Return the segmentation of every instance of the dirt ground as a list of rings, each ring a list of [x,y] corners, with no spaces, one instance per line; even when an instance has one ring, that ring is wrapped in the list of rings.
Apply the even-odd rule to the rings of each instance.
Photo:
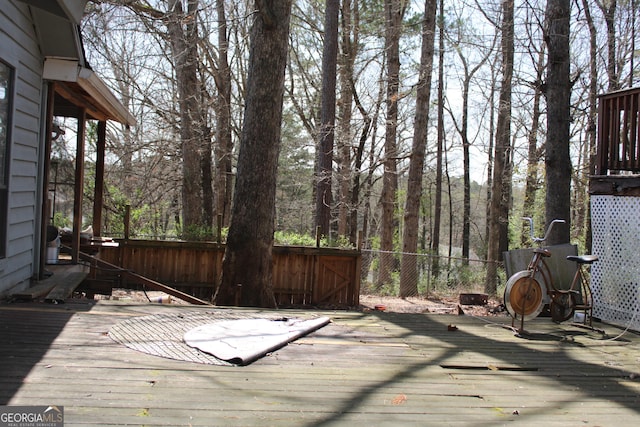
[[[360,295],[360,308],[363,311],[380,311],[406,313],[462,314],[481,316],[506,316],[507,314],[500,300],[488,298],[485,304],[462,304],[460,296],[453,297],[429,298],[417,297],[401,298],[389,296],[367,295]],[[153,291],[142,292],[123,289],[114,289],[111,297],[102,297],[107,299],[136,302],[147,302],[165,304],[186,304],[185,302],[161,292]]]
[[[381,310],[390,312],[413,313],[460,314],[483,316],[503,316],[507,314],[501,301],[488,298],[486,304],[462,304],[459,297],[426,298],[418,297],[400,298],[387,296],[361,295],[360,299],[360,303],[364,310]]]

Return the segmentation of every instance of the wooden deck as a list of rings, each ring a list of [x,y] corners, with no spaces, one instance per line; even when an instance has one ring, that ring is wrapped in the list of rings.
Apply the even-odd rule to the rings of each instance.
[[[331,316],[333,323],[245,367],[208,365],[162,358],[133,350],[114,342],[107,334],[112,326],[126,319],[149,314],[221,310],[202,306],[134,305],[103,301],[96,303],[39,304],[26,303],[0,304],[0,405],[64,405],[65,426],[224,426],[435,425],[472,426],[520,425],[569,426],[622,426],[640,418],[640,337],[630,332],[612,341],[621,330],[604,325],[607,336],[570,326],[553,324],[547,317],[525,323],[529,334],[522,339],[500,325],[510,325],[508,317],[482,319],[466,316],[330,311],[316,313]],[[260,310],[232,310],[251,316]],[[293,316],[305,312],[279,311],[281,315]]]

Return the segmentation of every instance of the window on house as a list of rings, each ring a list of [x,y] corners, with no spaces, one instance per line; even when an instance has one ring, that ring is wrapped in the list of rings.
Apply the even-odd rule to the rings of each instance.
[[[0,61],[0,259],[6,256],[7,235],[8,201],[8,171],[9,159],[10,137],[10,123],[12,107],[13,77],[13,69],[4,63]]]

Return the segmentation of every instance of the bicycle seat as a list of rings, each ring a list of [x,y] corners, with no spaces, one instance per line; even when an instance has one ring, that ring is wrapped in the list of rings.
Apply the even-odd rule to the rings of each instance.
[[[567,256],[567,260],[576,262],[579,264],[591,264],[596,261],[598,260],[598,256],[594,255],[584,255],[580,256]]]
[[[549,257],[551,256],[551,252],[549,250],[542,248],[536,248],[532,251],[545,257]]]

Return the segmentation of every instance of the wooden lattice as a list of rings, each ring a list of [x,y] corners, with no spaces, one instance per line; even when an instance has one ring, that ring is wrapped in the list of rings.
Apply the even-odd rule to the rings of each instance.
[[[640,197],[622,197],[607,195],[591,195],[593,252],[599,259],[592,267],[591,283],[594,301],[594,317],[610,323],[640,331],[640,264],[637,259],[640,248]]]

